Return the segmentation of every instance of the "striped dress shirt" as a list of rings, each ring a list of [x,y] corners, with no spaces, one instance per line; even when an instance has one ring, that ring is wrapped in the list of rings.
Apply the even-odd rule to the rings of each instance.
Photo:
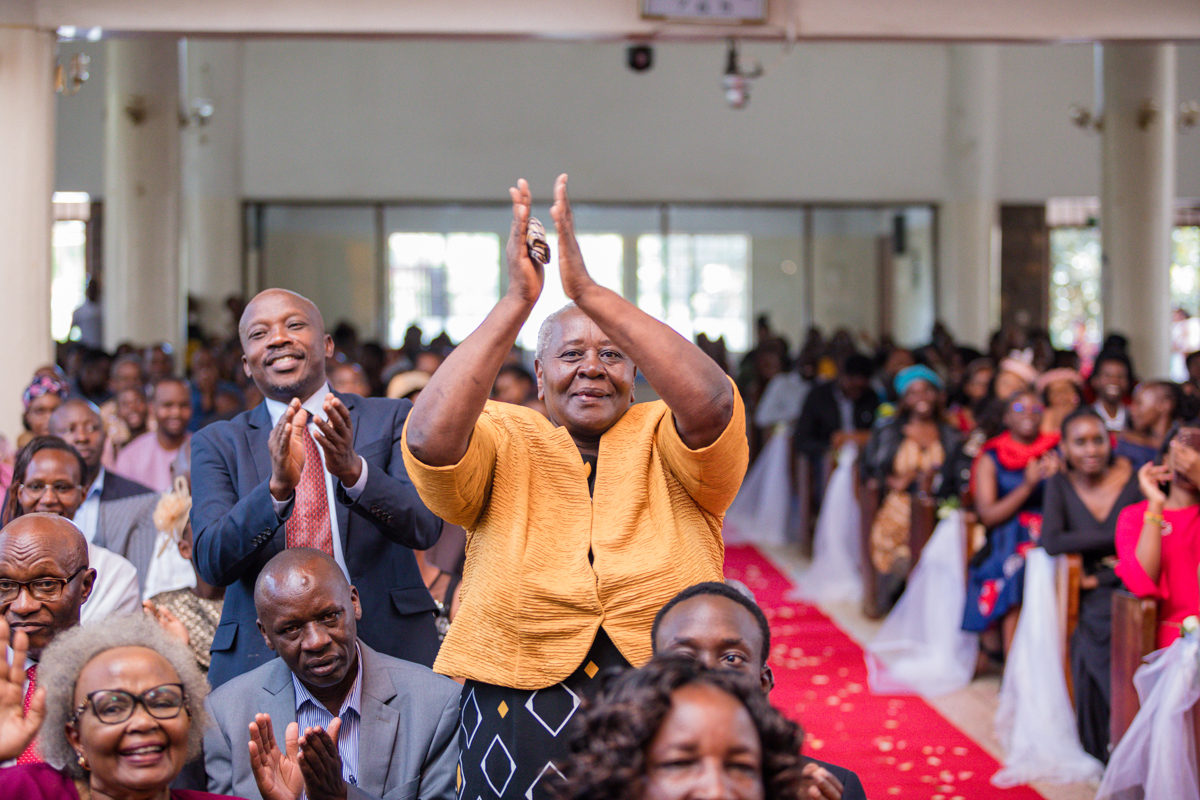
[[[336,744],[342,761],[343,778],[349,785],[358,786],[359,739],[362,680],[362,653],[356,642],[357,672],[355,681],[337,716],[341,719],[341,725]],[[292,675],[296,701],[296,718],[300,736],[308,727],[320,727],[326,731],[334,717],[325,706],[313,697],[294,673]],[[307,794],[302,792],[300,800],[307,800]]]

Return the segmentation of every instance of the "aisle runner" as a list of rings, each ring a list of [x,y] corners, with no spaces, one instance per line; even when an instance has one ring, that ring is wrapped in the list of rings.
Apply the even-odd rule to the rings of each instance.
[[[871,800],[894,797],[939,800],[977,800],[983,798],[1034,800],[1042,796],[1025,786],[1002,791],[988,783],[1000,764],[920,698],[870,694],[862,649],[815,606],[785,601],[783,597],[792,584],[752,546],[726,548],[725,575],[749,585],[770,620],[772,633],[770,662],[777,684],[770,697],[773,705],[802,723],[806,731],[805,750],[809,755],[856,770]]]

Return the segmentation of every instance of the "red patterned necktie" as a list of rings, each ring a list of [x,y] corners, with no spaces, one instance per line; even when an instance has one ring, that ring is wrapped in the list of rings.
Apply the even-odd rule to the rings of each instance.
[[[295,491],[295,503],[291,517],[287,521],[285,527],[287,547],[307,547],[321,550],[332,556],[333,552],[330,516],[324,467],[316,444],[306,427],[303,435],[305,451],[305,462],[300,481]]]
[[[44,762],[39,752],[37,738],[35,737],[17,759],[16,764],[20,765],[35,764]],[[32,696],[36,688],[36,681],[37,665],[35,664],[26,670],[28,682],[28,687],[24,697],[23,706],[23,713],[27,716],[30,708]]]

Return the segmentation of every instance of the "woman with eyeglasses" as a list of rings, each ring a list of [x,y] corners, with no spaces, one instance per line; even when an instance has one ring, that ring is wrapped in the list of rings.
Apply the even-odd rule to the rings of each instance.
[[[0,797],[46,800],[216,800],[225,796],[190,790],[172,790],[170,786],[188,761],[200,754],[203,730],[207,720],[203,703],[208,687],[186,646],[168,636],[149,619],[139,616],[115,618],[96,624],[77,627],[60,634],[43,653],[38,685],[25,712],[22,688],[25,635],[19,631],[14,642],[13,663],[0,666],[0,761],[16,758],[36,736],[46,763],[20,764],[0,770]],[[0,639],[8,636],[7,624],[0,620]]]
[[[968,572],[967,596],[962,628],[967,631],[984,632],[999,625],[1004,653],[1008,651],[1014,633],[1023,592],[1025,552],[1039,543],[1042,519],[1042,499],[1044,481],[1059,471],[1059,460],[1055,450],[1060,438],[1059,433],[1040,431],[1044,409],[1040,397],[1031,390],[1020,390],[1008,398],[1005,405],[1004,431],[985,443],[974,465],[971,482],[975,508],[987,532],[986,542],[972,559]]]
[[[31,440],[16,456],[13,479],[0,512],[0,525],[6,525],[14,519],[25,514],[38,512],[51,513],[72,520],[84,498],[83,477],[86,473],[86,463],[70,444],[55,436],[41,436]],[[112,614],[139,614],[141,604],[136,567],[122,556],[88,542],[89,561],[97,574],[91,595],[80,611],[82,622],[104,618]]]

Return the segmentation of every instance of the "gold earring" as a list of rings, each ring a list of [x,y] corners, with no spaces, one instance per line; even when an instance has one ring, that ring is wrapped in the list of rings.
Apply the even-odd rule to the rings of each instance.
[[[77,762],[80,768],[86,771],[90,771],[86,758],[83,752],[79,752],[77,758]]]

